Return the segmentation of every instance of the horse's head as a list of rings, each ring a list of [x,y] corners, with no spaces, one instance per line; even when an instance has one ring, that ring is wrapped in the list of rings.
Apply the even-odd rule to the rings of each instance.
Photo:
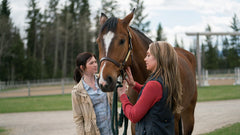
[[[99,50],[100,68],[99,74],[99,78],[98,82],[100,87],[104,92],[108,92],[113,91],[116,85],[117,79],[120,75],[122,70],[123,70],[129,65],[130,65],[131,60],[130,56],[132,49],[131,39],[131,35],[129,31],[129,24],[131,20],[133,17],[134,9],[132,12],[123,19],[119,19],[114,17],[112,17],[108,19],[106,15],[102,13],[100,20],[101,27],[97,41]]]

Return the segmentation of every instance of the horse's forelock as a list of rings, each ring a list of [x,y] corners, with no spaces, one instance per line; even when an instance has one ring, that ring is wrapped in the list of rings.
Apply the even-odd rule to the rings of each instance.
[[[115,32],[116,28],[117,28],[118,18],[114,17],[112,17],[108,19],[103,25],[100,31],[102,33],[105,29],[106,27],[107,31],[111,31]]]

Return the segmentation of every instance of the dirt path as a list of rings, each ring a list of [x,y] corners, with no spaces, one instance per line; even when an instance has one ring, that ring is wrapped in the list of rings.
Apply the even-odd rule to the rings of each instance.
[[[11,130],[9,135],[75,135],[75,129],[74,125],[72,121],[72,111],[55,111],[53,112],[38,112],[16,113],[0,114],[0,127],[4,127]],[[228,100],[226,101],[202,102],[197,104],[195,112],[195,125],[193,135],[196,135],[209,132],[221,127],[238,122],[240,122],[240,110],[239,103],[240,105],[240,100]],[[130,128],[128,128],[128,135],[130,135]],[[122,132],[120,128],[120,133]]]

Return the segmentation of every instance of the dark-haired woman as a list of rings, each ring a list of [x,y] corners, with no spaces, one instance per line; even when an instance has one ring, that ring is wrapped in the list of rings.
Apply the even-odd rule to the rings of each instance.
[[[87,52],[83,52],[85,53],[81,53],[77,56],[76,63],[76,67],[74,75],[74,80],[78,83],[73,87],[72,94],[72,99],[73,119],[76,126],[77,135],[112,135],[111,124],[111,113],[110,109],[112,104],[112,93],[105,93],[101,91],[97,84],[96,78],[96,74],[98,69],[98,65],[94,54]]]

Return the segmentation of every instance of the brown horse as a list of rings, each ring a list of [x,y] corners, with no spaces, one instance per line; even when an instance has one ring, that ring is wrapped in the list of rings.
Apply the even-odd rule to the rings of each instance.
[[[142,33],[136,29],[129,26],[129,24],[133,17],[134,11],[133,12],[128,15],[123,19],[119,19],[114,17],[108,19],[106,15],[102,13],[100,20],[101,27],[97,41],[99,49],[100,69],[98,82],[101,89],[105,92],[109,92],[114,90],[116,85],[117,79],[126,68],[126,67],[130,66],[135,81],[143,84],[150,73],[146,70],[146,66],[144,60],[148,46],[152,41],[148,38]],[[178,55],[180,72],[181,72],[181,80],[183,87],[183,100],[182,105],[184,108],[181,114],[175,114],[175,131],[176,135],[181,134],[188,135],[192,133],[194,125],[194,111],[196,103],[197,97],[197,89],[196,84],[195,73],[196,63],[194,55],[187,51],[179,48],[175,48]],[[133,90],[128,90],[128,95],[131,103],[135,104],[137,100],[137,93]],[[134,125],[132,123],[132,134],[135,134]]]

